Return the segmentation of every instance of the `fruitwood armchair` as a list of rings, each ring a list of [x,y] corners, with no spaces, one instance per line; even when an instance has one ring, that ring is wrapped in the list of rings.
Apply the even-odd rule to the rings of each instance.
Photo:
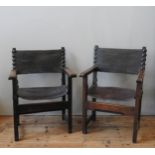
[[[12,80],[13,88],[13,101],[14,123],[14,129],[15,141],[19,141],[19,133],[18,128],[20,124],[19,119],[20,121],[19,117],[21,114],[25,114],[41,112],[54,111],[61,110],[62,112],[62,119],[65,120],[65,114],[66,108],[68,111],[68,132],[71,133],[72,131],[72,78],[76,77],[76,74],[66,67],[65,62],[65,49],[63,46],[61,49],[55,50],[33,50],[29,51],[25,50],[16,50],[14,47],[12,51],[13,61],[13,68],[10,73],[9,80]],[[38,87],[26,88],[22,88],[18,86],[18,75],[25,74],[33,74],[36,73],[60,73],[61,77],[61,82],[60,86],[50,87]],[[41,100],[42,102],[41,103],[37,103],[19,104],[18,98],[22,98],[28,100]],[[53,102],[50,100],[60,98],[61,101],[57,101]],[[68,84],[66,84],[66,75],[68,78]],[[48,100],[48,102],[43,102],[43,99],[44,100]]]
[[[88,133],[87,132],[87,127],[88,123],[92,120],[95,121],[96,117],[96,111],[99,111],[115,113],[126,115],[131,115],[134,117],[133,130],[133,135],[132,140],[135,144],[137,140],[137,134],[140,121],[141,107],[141,103],[143,91],[143,81],[145,68],[146,54],[146,48],[144,47],[141,49],[118,49],[104,48],[100,48],[97,46],[95,46],[95,50],[94,65],[90,68],[80,74],[80,75],[83,79],[83,118],[82,129],[84,134]],[[98,86],[97,79],[97,73],[99,72],[119,73],[130,74],[137,74],[138,76],[136,83],[136,88],[135,90],[126,88],[112,87],[104,87]],[[125,101],[130,99],[135,99],[135,104],[134,106],[130,106],[119,104],[119,101]],[[88,75],[93,74],[93,80],[92,85],[90,88],[88,85],[88,76]],[[92,113],[87,119],[87,111],[91,109]],[[114,103],[110,104],[105,101],[106,100],[111,100],[115,101]],[[98,99],[103,99],[103,102],[99,102],[95,101]],[[88,100],[88,96],[92,97],[92,101]]]

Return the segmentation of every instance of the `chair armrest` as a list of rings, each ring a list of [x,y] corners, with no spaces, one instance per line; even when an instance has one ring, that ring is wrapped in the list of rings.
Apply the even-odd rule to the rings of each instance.
[[[138,76],[137,81],[135,82],[139,83],[143,83],[144,75],[144,71],[146,70],[140,70]]]
[[[66,68],[63,68],[64,73],[68,75],[68,77],[69,77],[73,78],[77,76],[76,73],[75,74],[72,70],[71,72],[71,68],[70,70],[67,66]]]
[[[16,71],[14,68],[13,70],[11,70],[10,74],[8,79],[11,80],[16,79],[17,78]]]
[[[93,72],[97,70],[97,66],[93,66],[84,71],[80,74],[80,77],[84,77]]]
[[[140,70],[138,76],[136,83],[137,81],[136,92],[135,97],[141,97],[141,96],[143,92],[143,86],[144,72],[146,70]]]

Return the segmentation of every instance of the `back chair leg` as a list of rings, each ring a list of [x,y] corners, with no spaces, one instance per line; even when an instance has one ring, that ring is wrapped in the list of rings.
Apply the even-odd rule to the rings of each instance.
[[[92,112],[92,121],[96,121],[96,111],[94,109]]]
[[[68,133],[72,133],[72,111],[71,107],[69,107],[68,112]]]
[[[19,127],[20,123],[20,117],[21,116],[17,115],[17,124]]]
[[[92,120],[95,121],[96,121],[96,111],[94,109],[92,112]],[[93,98],[92,101],[95,102],[96,102],[96,98]]]
[[[62,120],[65,120],[65,109],[63,109],[62,112]]]

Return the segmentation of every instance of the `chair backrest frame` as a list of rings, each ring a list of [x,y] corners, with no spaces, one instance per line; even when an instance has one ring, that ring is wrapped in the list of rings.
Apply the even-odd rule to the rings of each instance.
[[[92,82],[93,86],[97,86],[98,80],[97,76],[97,72],[103,72],[116,73],[133,74],[138,74],[140,70],[145,70],[145,65],[146,59],[147,53],[146,55],[147,50],[146,47],[144,47],[141,49],[120,49],[102,48],[98,48],[100,47],[96,45],[94,49],[94,65],[97,66],[98,70],[93,73],[93,80]],[[112,51],[107,58],[104,59],[106,60],[105,62],[104,61],[103,56],[102,54],[101,54],[97,52],[102,52],[105,50],[112,50]],[[139,56],[139,59],[137,62],[132,60],[129,66],[126,64],[131,60],[128,60],[132,58],[136,58],[135,61],[138,58]],[[109,60],[110,59],[112,63],[109,67],[108,64],[109,62],[107,60]],[[119,54],[125,54],[124,55],[125,56],[119,57]],[[127,61],[122,60],[126,57],[127,59]],[[123,64],[125,61],[126,65],[127,66],[122,66],[125,64]],[[134,57],[134,54],[137,54],[138,56]],[[114,57],[112,58],[110,58],[110,55]],[[129,54],[129,57],[126,55],[127,54]],[[119,61],[121,63],[118,65]],[[106,52],[107,54],[108,56],[108,52]],[[118,55],[117,50],[119,53]],[[133,52],[137,51],[136,52],[136,53]],[[135,64],[136,66],[136,67],[134,66]],[[105,63],[106,62],[107,64],[105,64]],[[116,59],[117,58],[119,59]]]
[[[98,71],[103,72],[119,73],[132,74],[138,74],[139,70],[141,69],[145,69],[146,53],[146,48],[144,47],[141,49],[122,49],[104,48],[99,48],[99,46],[95,46],[94,63],[98,68]]]
[[[62,73],[62,68],[66,67],[65,66],[65,49],[63,46],[61,49],[53,50],[16,50],[16,48],[13,48],[12,52],[13,62],[13,68],[16,69],[17,74],[25,74],[42,73]]]

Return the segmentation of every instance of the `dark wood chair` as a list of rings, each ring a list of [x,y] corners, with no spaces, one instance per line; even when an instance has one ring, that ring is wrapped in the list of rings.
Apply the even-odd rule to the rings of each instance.
[[[41,112],[54,111],[61,110],[62,112],[62,118],[64,121],[65,117],[65,112],[67,108],[68,112],[68,132],[71,133],[72,131],[72,78],[77,76],[76,75],[76,74],[72,72],[69,68],[66,67],[65,62],[65,49],[63,46],[61,49],[55,50],[16,50],[14,47],[12,51],[13,59],[13,68],[10,73],[9,80],[12,80],[13,86],[13,100],[14,122],[14,129],[15,141],[19,141],[19,137],[18,126],[20,125],[19,121],[19,117],[21,114],[25,114]],[[60,86],[52,87],[40,87],[24,88],[20,88],[18,85],[18,75],[25,74],[33,74],[35,73],[59,73],[62,77]],[[18,101],[19,97],[28,100],[41,100],[42,102],[41,103],[37,103],[19,104]],[[57,98],[60,98],[60,101],[49,101]],[[67,85],[66,82],[66,75],[68,80]],[[42,100],[48,100],[46,103]]]
[[[80,74],[80,75],[83,79],[83,125],[82,123],[83,128],[82,129],[84,134],[88,133],[87,132],[87,126],[90,121],[96,119],[96,111],[99,111],[115,113],[127,115],[131,115],[134,117],[133,130],[133,134],[132,141],[135,143],[137,140],[137,134],[139,126],[141,110],[141,103],[143,91],[143,81],[145,68],[146,54],[146,48],[144,47],[141,49],[120,49],[104,48],[100,48],[97,46],[95,46],[95,54],[94,63],[93,67],[92,67],[85,71]],[[128,88],[110,87],[102,87],[98,86],[97,81],[97,73],[99,72],[121,73],[130,74],[137,74],[138,76],[136,83],[136,89],[134,90]],[[134,106],[129,106],[120,104],[119,101],[125,101],[130,99],[135,99],[135,103]],[[88,75],[90,74],[93,73],[93,79],[92,86],[88,87]],[[88,116],[87,118],[87,113],[88,109],[92,111],[92,113],[89,118]],[[116,101],[109,104],[104,100],[110,100]],[[98,99],[103,99],[103,102],[99,102],[95,101]],[[92,97],[92,102],[88,97],[88,96]]]

